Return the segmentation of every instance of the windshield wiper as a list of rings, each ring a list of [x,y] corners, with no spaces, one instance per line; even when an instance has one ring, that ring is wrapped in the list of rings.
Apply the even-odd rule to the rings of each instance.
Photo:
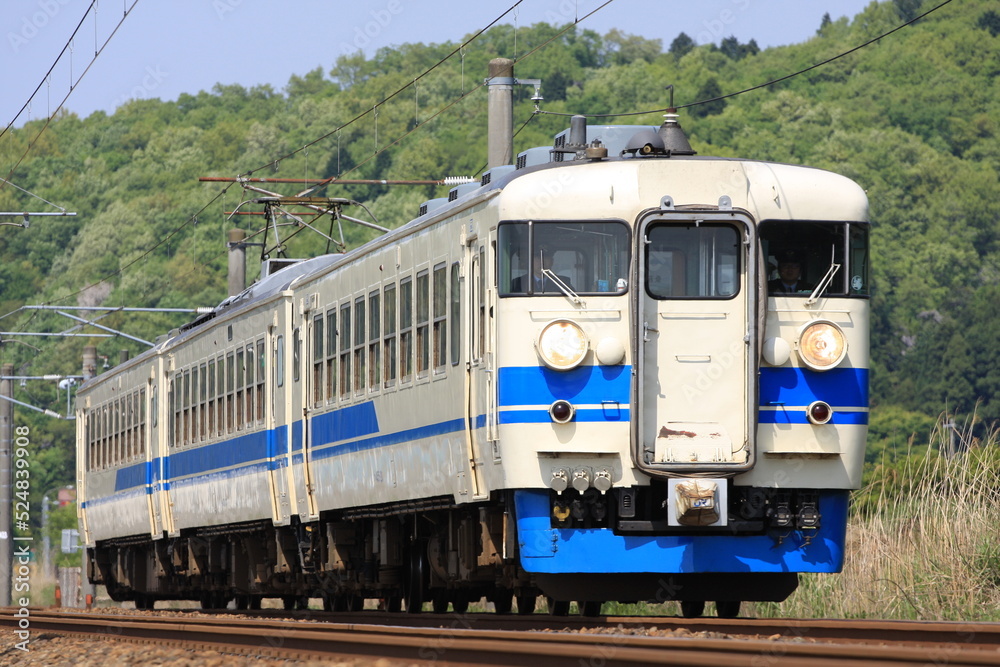
[[[832,263],[824,276],[817,285],[817,286],[806,301],[806,305],[809,306],[813,305],[827,288],[832,281],[836,273],[840,269],[841,265],[836,263]]]
[[[554,273],[549,269],[543,268],[542,271],[543,276],[549,278],[569,300],[575,304],[585,307],[585,305],[581,298]]]

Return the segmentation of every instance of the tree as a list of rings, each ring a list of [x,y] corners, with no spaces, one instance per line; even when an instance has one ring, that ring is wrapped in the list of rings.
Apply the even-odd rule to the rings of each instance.
[[[741,44],[735,36],[731,36],[722,40],[719,50],[732,60],[737,61],[742,59],[749,55],[755,55],[759,52],[759,48],[755,40],[751,39],[747,44]]]
[[[905,22],[908,22],[919,16],[922,0],[893,0],[893,3],[900,18]]]
[[[993,37],[997,37],[1000,32],[1000,14],[992,10],[990,10],[981,15],[977,22],[976,26],[989,31]]]
[[[672,42],[669,49],[669,53],[673,55],[678,60],[695,48],[696,44],[693,39],[684,32],[681,32]]]
[[[823,34],[825,30],[828,26],[832,24],[832,20],[829,12],[826,12],[822,18],[820,27],[817,31],[817,34]]]
[[[697,92],[696,99],[700,102],[705,101],[690,108],[691,114],[696,117],[703,118],[707,116],[719,114],[725,109],[726,101],[721,99],[714,99],[720,97],[723,93],[722,89],[715,77],[710,77]]]
[[[658,39],[648,39],[638,36],[625,33],[616,28],[609,31],[605,36],[606,47],[611,55],[610,61],[614,64],[619,65],[629,64],[638,60],[644,60],[652,63],[662,52],[662,41]]]

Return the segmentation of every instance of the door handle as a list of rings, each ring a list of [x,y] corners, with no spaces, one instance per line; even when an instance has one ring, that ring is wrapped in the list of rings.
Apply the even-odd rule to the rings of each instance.
[[[659,333],[658,329],[650,327],[648,322],[644,321],[643,324],[643,341],[648,342],[651,340],[648,335],[650,332],[655,333]]]

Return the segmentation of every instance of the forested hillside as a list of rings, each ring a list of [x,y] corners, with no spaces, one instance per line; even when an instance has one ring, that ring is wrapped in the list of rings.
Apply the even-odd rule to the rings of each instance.
[[[318,177],[428,179],[477,174],[485,167],[486,91],[480,85],[493,56],[517,57],[517,76],[542,79],[543,110],[566,113],[613,113],[659,109],[667,105],[666,84],[673,84],[683,126],[698,153],[807,164],[842,173],[860,182],[870,195],[873,224],[872,450],[905,446],[909,434],[924,438],[941,412],[991,421],[1000,417],[1000,113],[1000,13],[990,0],[959,0],[859,51],[762,89],[704,104],[695,104],[803,70],[875,38],[937,4],[934,0],[876,1],[852,20],[824,21],[813,38],[802,44],[762,50],[753,42],[698,46],[684,34],[649,40],[613,31],[606,35],[542,25],[516,31],[497,25],[428,75],[413,81],[460,44],[407,44],[379,51],[374,57],[341,56],[322,69],[293,76],[284,90],[223,85],[171,101],[139,100],[84,118],[64,113],[43,132],[40,120],[0,136],[0,172],[12,182],[76,213],[76,218],[35,218],[28,229],[0,225],[0,316],[27,304],[159,306],[212,306],[225,297],[227,213],[247,197],[237,186],[198,182],[199,176]],[[89,342],[114,363],[120,347],[139,352],[142,346],[122,339],[7,339],[0,348],[1,359],[26,375],[78,372],[82,347]],[[447,193],[444,186],[335,186],[315,193],[363,200],[383,225],[396,226],[414,217],[421,201]],[[32,422],[38,445],[50,445],[42,471],[55,482],[72,480],[72,425],[20,410],[17,419]],[[566,118],[532,114],[531,87],[516,90],[515,151],[549,143]],[[102,323],[149,340],[182,322],[177,316],[116,314]],[[32,382],[16,393],[19,400],[65,412],[65,395],[51,383]],[[21,313],[0,319],[0,330],[60,330],[69,325],[51,315]],[[0,211],[36,209],[41,203],[0,182]],[[320,237],[300,234],[288,247],[288,256],[314,256],[326,248]],[[609,122],[659,124],[656,113]],[[369,238],[371,232],[347,227],[350,246]],[[245,216],[236,220],[246,230],[258,229],[262,220]],[[267,185],[290,195],[304,189],[301,185]]]

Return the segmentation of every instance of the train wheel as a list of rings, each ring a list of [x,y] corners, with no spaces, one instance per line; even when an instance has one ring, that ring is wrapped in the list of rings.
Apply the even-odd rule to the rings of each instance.
[[[406,605],[408,613],[420,613],[424,603],[427,599],[427,586],[428,574],[426,550],[426,543],[422,541],[416,541],[411,546],[409,568],[407,572],[406,591]]]
[[[443,589],[439,589],[433,593],[432,600],[432,606],[434,614],[443,614],[447,612],[449,603],[450,602],[447,590]]]
[[[262,596],[249,596],[249,610],[260,610],[262,603]]]
[[[555,601],[550,596],[547,600],[548,608],[550,615],[559,616],[565,616],[569,615],[570,601]]]
[[[693,601],[683,600],[680,603],[682,617],[687,618],[697,618],[703,616],[705,605],[705,601]]]
[[[365,599],[362,595],[350,595],[348,598],[348,610],[352,612],[359,612],[364,609]]]
[[[715,601],[717,616],[720,618],[735,618],[739,615],[742,601],[736,600],[734,601]]]
[[[228,600],[223,593],[215,592],[206,592],[201,594],[200,599],[200,603],[203,610],[218,610],[225,609],[228,604]]]
[[[455,613],[459,614],[463,614],[467,612],[470,604],[469,595],[464,592],[457,592],[452,601],[452,608]]]
[[[235,610],[245,610],[249,609],[250,605],[250,597],[245,595],[237,595],[235,598]]]
[[[294,610],[296,605],[297,597],[295,596],[283,596],[282,601],[284,610]]]
[[[580,608],[582,616],[591,617],[596,617],[601,615],[601,609],[603,605],[603,601],[585,601],[583,602],[578,602],[578,607]]]
[[[386,599],[385,604],[385,610],[391,613],[399,613],[402,609],[402,596],[393,596]]]
[[[497,588],[494,594],[493,601],[495,609],[495,613],[500,614],[507,614],[511,613],[513,606],[513,591],[509,589],[505,589]]]
[[[537,595],[526,594],[526,595],[517,595],[517,613],[520,615],[529,615],[534,613],[537,600]]]

